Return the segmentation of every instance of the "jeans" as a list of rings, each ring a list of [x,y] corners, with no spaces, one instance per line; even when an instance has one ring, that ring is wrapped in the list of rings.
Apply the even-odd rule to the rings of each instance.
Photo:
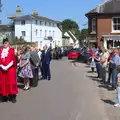
[[[115,87],[117,83],[117,75],[118,73],[115,67],[112,71],[112,86]]]
[[[120,105],[120,84],[117,88],[117,94],[118,102]]]

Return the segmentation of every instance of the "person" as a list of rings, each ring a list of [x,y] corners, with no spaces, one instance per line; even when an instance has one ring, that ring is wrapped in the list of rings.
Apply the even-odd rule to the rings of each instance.
[[[26,46],[23,51],[22,58],[22,60],[20,62],[20,68],[19,77],[23,78],[24,82],[24,86],[23,90],[29,90],[30,88],[30,78],[33,78],[33,75],[30,62],[30,47],[28,46]]]
[[[117,81],[117,74],[118,74],[117,70],[117,66],[119,66],[120,64],[120,58],[118,49],[114,49],[113,52],[113,56],[111,61],[110,59],[110,62],[112,66],[112,88],[109,90],[115,90],[116,89]]]
[[[3,47],[4,48],[0,49],[0,93],[2,97],[2,101],[5,102],[9,100],[10,101],[12,101],[12,103],[16,103],[16,96],[18,93],[18,89],[16,77],[16,57],[14,49],[9,45],[9,41],[7,38],[3,40]]]
[[[38,75],[39,69],[38,68],[40,63],[40,59],[38,54],[35,48],[36,47],[31,47],[30,57],[30,61],[33,74],[33,78],[31,80],[30,85],[33,87],[37,87],[38,85]]]
[[[99,82],[106,83],[107,74],[108,60],[109,56],[109,52],[103,47],[104,48],[101,48],[102,53],[100,57],[100,78],[103,79]]]
[[[117,97],[118,101],[115,105],[114,103],[114,107],[120,107],[120,69],[119,67],[118,72],[119,72],[117,76]]]
[[[41,55],[42,66],[42,70],[43,74],[42,78],[45,79],[51,80],[50,66],[51,59],[52,57],[51,58],[51,53],[48,49],[47,45],[45,45],[43,49],[42,56]]]
[[[97,54],[95,56],[96,67],[97,73],[98,74],[97,78],[100,78],[100,55],[102,51],[100,49]]]

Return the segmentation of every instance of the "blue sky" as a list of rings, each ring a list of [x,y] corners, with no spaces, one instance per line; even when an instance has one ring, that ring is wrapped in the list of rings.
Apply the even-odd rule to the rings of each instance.
[[[2,23],[8,23],[7,16],[13,15],[15,14],[15,10],[17,5],[20,5],[22,9],[22,13],[24,14],[28,14],[32,13],[33,10],[38,10],[40,16],[43,16],[54,19],[55,20],[61,21],[65,19],[69,18],[74,20],[79,24],[80,28],[83,28],[83,24],[87,23],[87,18],[85,17],[85,13],[87,12],[98,5],[99,4],[103,2],[105,0],[1,0],[3,5],[2,9],[2,13],[0,13],[0,19],[2,19]]]

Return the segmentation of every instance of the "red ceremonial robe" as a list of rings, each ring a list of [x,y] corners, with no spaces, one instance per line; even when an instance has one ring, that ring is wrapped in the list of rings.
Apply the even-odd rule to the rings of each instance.
[[[1,67],[0,70],[0,94],[3,96],[14,95],[18,94],[18,89],[16,77],[16,60],[15,53],[13,48],[9,47],[8,53],[6,57],[4,58],[2,58],[2,51],[3,49],[0,50],[0,65],[2,65],[6,66],[12,61],[13,61],[13,65],[6,71],[4,71]]]

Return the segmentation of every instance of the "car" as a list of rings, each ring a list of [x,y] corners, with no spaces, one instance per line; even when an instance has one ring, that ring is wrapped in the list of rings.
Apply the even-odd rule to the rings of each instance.
[[[73,49],[69,50],[68,55],[68,59],[76,59],[76,60],[80,58],[80,49],[78,48],[71,48]]]

